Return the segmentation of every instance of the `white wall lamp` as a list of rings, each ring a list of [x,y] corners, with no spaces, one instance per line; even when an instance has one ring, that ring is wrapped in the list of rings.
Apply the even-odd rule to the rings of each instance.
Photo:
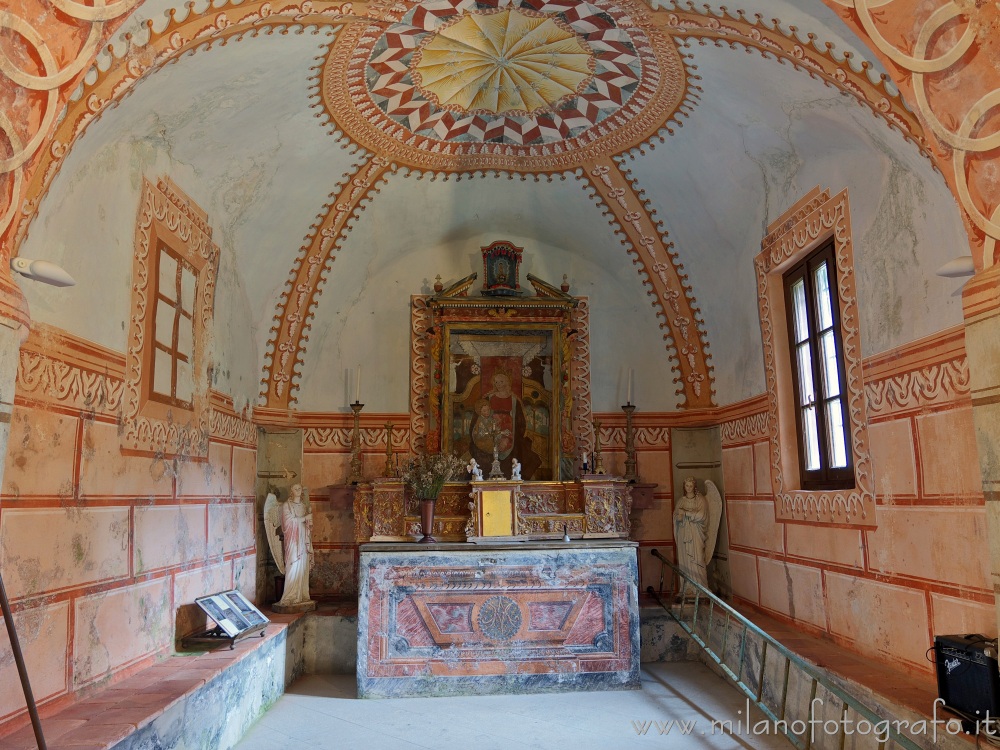
[[[75,279],[62,268],[54,263],[43,260],[33,260],[28,258],[16,257],[11,259],[10,264],[11,270],[27,278],[58,287],[72,286],[76,284]]]
[[[972,255],[963,255],[957,257],[941,266],[936,272],[938,276],[950,278],[957,278],[975,275],[975,269]]]

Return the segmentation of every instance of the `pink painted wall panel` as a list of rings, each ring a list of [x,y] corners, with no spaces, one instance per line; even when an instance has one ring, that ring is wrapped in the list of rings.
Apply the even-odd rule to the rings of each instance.
[[[69,603],[64,601],[50,606],[45,606],[15,613],[15,622],[34,697],[38,701],[63,693],[67,688],[66,656],[69,627]],[[0,670],[0,718],[24,710],[24,699],[6,632],[6,625],[0,620]]]
[[[354,544],[354,524],[353,507],[327,501],[313,501],[313,541],[317,544]]]
[[[206,557],[206,506],[200,505],[172,505],[135,508],[134,555],[134,569],[137,574],[144,572],[201,560]]]
[[[900,659],[921,670],[928,671],[932,667],[924,658],[925,650],[931,645],[929,637],[929,619],[924,592],[861,578],[827,572],[826,579],[831,631],[850,640],[857,651],[890,661]]]
[[[255,495],[256,473],[257,469],[256,462],[256,451],[251,449],[233,447],[232,490],[234,496],[251,496]]]
[[[256,578],[257,574],[256,561],[256,555],[249,555],[233,559],[233,587],[245,595],[249,601],[255,601],[256,597]],[[270,554],[265,551],[263,554]]]
[[[32,408],[18,406],[13,409],[3,480],[3,495],[8,496],[72,496],[75,459],[77,452],[77,433],[79,419]]]
[[[859,530],[833,528],[795,524],[786,524],[785,532],[786,552],[791,555],[853,567],[862,568],[864,564],[862,534]]]
[[[770,461],[771,457],[769,441],[753,443],[754,463],[755,489],[756,495],[769,495],[773,492],[771,480],[770,467]]]
[[[673,507],[671,498],[654,498],[652,508],[633,510],[630,516],[632,527],[630,538],[641,541],[647,540],[668,541],[673,539],[673,523],[672,519]]]
[[[205,496],[223,498],[228,498],[231,493],[231,470],[232,450],[231,446],[210,441],[207,462],[187,461],[180,461],[177,493],[181,496]]]
[[[823,594],[821,573],[819,569],[766,558],[758,558],[758,570],[760,590],[760,605],[790,617],[826,629],[826,609]]]
[[[123,578],[129,576],[129,512],[127,508],[106,507],[101,508],[49,509],[5,509],[0,517],[0,562],[8,595],[12,599]]]
[[[654,491],[672,495],[674,491],[672,481],[671,456],[669,452],[660,452],[638,453],[637,458],[638,472],[643,482],[648,483],[654,483],[659,485]]]
[[[111,671],[122,667],[170,646],[173,642],[174,633],[171,603],[171,583],[169,578],[160,578],[148,582],[82,597],[75,601],[75,632],[73,652],[73,687],[79,687]]]
[[[960,495],[977,495],[983,493],[971,406],[922,416],[916,419],[924,494],[949,497]]]
[[[870,568],[876,571],[952,583],[980,589],[991,589],[985,508],[978,506],[919,507],[897,506],[885,506],[878,509],[879,526],[875,531],[867,532]]]
[[[80,487],[80,496],[104,496],[137,498],[151,496],[170,496],[173,491],[173,467],[171,461],[141,456],[126,456],[120,453],[117,425],[86,421],[84,425]]]
[[[345,484],[350,472],[350,453],[304,453],[303,458],[303,465],[301,483],[306,487],[314,491],[332,484]]]
[[[730,551],[729,560],[733,594],[753,603],[758,603],[758,585],[757,562],[756,556],[734,551]]]
[[[225,554],[237,551],[252,549],[255,544],[255,502],[251,500],[237,503],[212,504],[208,506],[208,555]]]
[[[897,496],[914,497],[917,493],[916,459],[914,453],[914,443],[909,419],[904,419],[873,424],[868,428],[875,479],[875,490],[882,501],[890,501]]]
[[[722,452],[723,476],[726,495],[754,495],[754,459],[752,446],[745,445],[732,448],[724,448]]]
[[[776,523],[774,516],[774,507],[772,502],[764,501],[746,501],[730,500],[727,504],[726,511],[729,533],[729,541],[731,545],[778,552],[784,551],[783,534],[783,524]]]
[[[996,609],[994,605],[938,594],[931,594],[932,620],[932,632],[936,635],[978,633],[991,637],[997,637],[997,622]]]

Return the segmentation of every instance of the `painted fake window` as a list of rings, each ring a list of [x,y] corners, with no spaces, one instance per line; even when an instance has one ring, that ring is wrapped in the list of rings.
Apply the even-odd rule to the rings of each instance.
[[[194,386],[192,365],[194,352],[194,311],[197,277],[195,268],[162,242],[159,246],[154,331],[154,343],[152,385],[150,398],[191,409]]]

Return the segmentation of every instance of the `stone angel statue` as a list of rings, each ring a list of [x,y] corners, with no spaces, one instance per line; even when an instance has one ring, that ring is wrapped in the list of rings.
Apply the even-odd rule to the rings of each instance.
[[[699,491],[695,477],[687,477],[684,481],[683,495],[677,501],[673,516],[675,545],[676,544],[678,567],[693,581],[708,588],[707,567],[714,554],[722,512],[722,497],[716,485],[710,480],[705,480],[705,494]]]
[[[309,598],[309,577],[313,562],[312,529],[312,516],[307,494],[299,483],[291,487],[288,499],[280,503],[274,493],[269,493],[264,504],[264,523],[269,546],[278,569],[285,577],[283,597],[271,607],[275,612],[289,613],[310,611],[316,609],[316,603]]]

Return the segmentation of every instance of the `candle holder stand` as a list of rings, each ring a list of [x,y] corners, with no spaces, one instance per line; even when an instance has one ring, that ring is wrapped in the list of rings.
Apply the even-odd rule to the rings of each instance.
[[[605,474],[601,450],[600,431],[601,424],[600,420],[594,419],[593,423],[595,440],[593,462],[593,474]]]
[[[353,429],[351,439],[351,470],[348,483],[353,484],[359,484],[362,480],[362,466],[361,449],[360,426],[360,413],[365,405],[356,400],[350,407],[353,413]]]
[[[387,422],[384,426],[386,433],[386,460],[384,470],[384,476],[389,477],[395,476],[395,472],[393,462],[392,437],[392,430],[394,426],[392,422]]]
[[[626,416],[625,447],[625,471],[624,480],[630,483],[635,483],[639,481],[637,470],[637,461],[635,447],[635,436],[633,422],[633,412],[637,409],[635,405],[629,403],[621,407]]]

